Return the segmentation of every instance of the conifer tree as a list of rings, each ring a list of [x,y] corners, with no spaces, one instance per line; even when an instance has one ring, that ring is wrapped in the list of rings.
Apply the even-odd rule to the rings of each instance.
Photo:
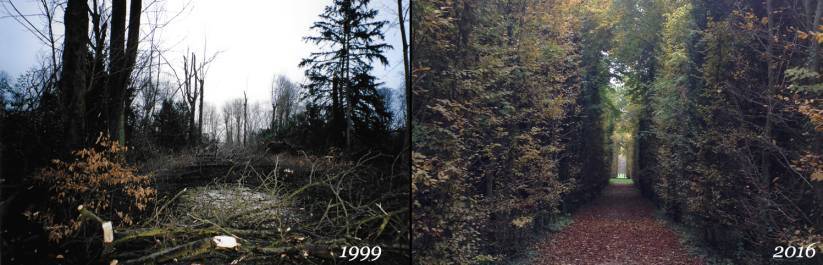
[[[351,147],[355,124],[363,121],[354,121],[364,116],[354,114],[361,108],[370,109],[383,104],[373,97],[368,96],[376,91],[376,83],[364,84],[358,81],[362,75],[370,76],[371,65],[375,60],[385,65],[389,62],[382,53],[392,47],[384,41],[383,27],[389,22],[376,20],[377,10],[369,8],[369,0],[335,0],[332,4],[326,7],[319,20],[310,28],[316,31],[316,35],[304,37],[306,41],[325,47],[319,51],[311,53],[309,57],[302,60],[299,66],[308,68],[304,71],[310,82],[306,86],[308,94],[314,104],[325,109],[330,125],[330,129],[335,132],[345,129],[345,145]]]

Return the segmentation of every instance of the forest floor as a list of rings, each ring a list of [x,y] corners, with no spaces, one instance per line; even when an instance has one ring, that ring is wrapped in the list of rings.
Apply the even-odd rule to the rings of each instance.
[[[688,250],[679,240],[679,235],[655,215],[655,209],[652,203],[641,195],[638,189],[632,184],[615,182],[611,182],[602,195],[591,203],[585,206],[573,215],[573,223],[557,233],[551,235],[537,246],[537,254],[533,264],[599,264],[603,265],[632,264],[704,264],[703,260],[690,254]]]

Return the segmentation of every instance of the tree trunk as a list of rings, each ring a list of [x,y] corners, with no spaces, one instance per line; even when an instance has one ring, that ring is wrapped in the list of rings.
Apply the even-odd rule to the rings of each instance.
[[[68,0],[64,16],[65,34],[63,61],[60,84],[62,96],[61,100],[63,120],[67,133],[66,147],[73,149],[84,143],[85,127],[85,107],[86,81],[87,43],[89,20],[87,12],[89,8],[86,0]]]
[[[351,141],[353,130],[352,125],[353,104],[354,104],[352,95],[353,91],[350,72],[349,45],[350,25],[349,27],[350,19],[347,14],[344,23],[344,31],[343,54],[344,64],[343,69],[346,100],[346,129],[345,133],[346,143],[346,149],[351,150]]]
[[[126,144],[126,113],[130,104],[130,100],[132,96],[128,88],[130,81],[130,77],[136,62],[137,53],[138,49],[140,24],[142,7],[142,0],[131,0],[131,4],[129,13],[128,40],[126,47],[126,60],[125,71],[123,74],[121,89],[123,95],[118,103],[118,112],[119,116],[118,123],[118,133],[117,135],[119,144],[125,146]]]
[[[342,114],[340,100],[340,79],[336,73],[332,80],[332,133],[337,134],[335,138],[339,136],[339,129],[342,118],[340,114]],[[334,139],[335,143],[337,143],[337,139]]]
[[[187,76],[187,86],[189,90],[186,91],[187,95],[187,99],[189,106],[190,111],[189,114],[189,126],[188,131],[190,144],[196,144],[198,137],[195,130],[196,126],[195,122],[197,102],[198,98],[197,91],[198,93],[198,76],[196,60],[196,55],[192,52],[191,62],[189,71],[191,72],[191,76]]]
[[[228,145],[232,145],[234,141],[232,128],[231,119],[230,115],[226,112],[224,112],[224,122],[226,130],[226,141]]]
[[[202,143],[201,139],[203,134],[203,113],[204,107],[203,109],[204,89],[204,79],[203,74],[201,71],[201,75],[199,78],[199,83],[200,93],[199,91],[200,100],[199,111],[200,109],[198,121],[199,119],[198,130],[198,141]]]
[[[119,127],[120,111],[122,110],[121,103],[123,100],[123,86],[125,83],[125,50],[126,16],[126,0],[113,0],[111,8],[111,27],[109,51],[110,71],[110,81],[108,87],[108,98],[106,99],[107,111],[107,124],[109,137],[114,138],[119,136]]]
[[[273,115],[276,113],[277,113],[277,104],[273,102],[272,101],[271,108],[271,121],[269,126],[273,132],[275,132],[279,131],[279,127],[277,125],[277,115]]]
[[[405,98],[406,104],[405,115],[406,130],[405,128],[404,143],[405,149],[410,150],[411,140],[411,74],[409,62],[408,45],[407,38],[406,40],[405,21],[403,15],[403,9],[402,0],[397,0],[398,10],[398,16],[401,36],[404,66],[405,86]]]
[[[88,82],[85,100],[87,107],[84,115],[86,123],[85,134],[95,134],[101,131],[108,132],[107,122],[108,120],[108,87],[110,82],[106,66],[106,40],[108,32],[108,24],[104,22],[100,11],[100,7],[97,0],[95,0],[90,8],[92,11],[90,15],[93,36],[90,41],[94,43],[94,48],[92,58],[89,58],[90,63],[89,68],[86,72],[89,80]]]
[[[346,149],[351,150],[352,139],[353,129],[353,104],[354,104],[352,95],[352,89],[350,85],[347,94],[347,99],[346,124]]]
[[[244,90],[243,116],[243,127],[242,125],[243,131],[243,140],[242,142],[244,146],[247,144],[248,124],[248,114],[247,109],[248,109],[246,92]]]
[[[132,0],[129,15],[128,38],[128,44],[126,48],[126,0],[113,0],[112,5],[110,45],[110,73],[111,81],[109,85],[107,104],[108,104],[108,125],[109,137],[116,138],[120,145],[125,145],[125,133],[126,115],[127,95],[127,87],[129,83],[129,79],[136,60],[137,49],[139,41],[139,32],[140,16],[142,5],[142,0]]]

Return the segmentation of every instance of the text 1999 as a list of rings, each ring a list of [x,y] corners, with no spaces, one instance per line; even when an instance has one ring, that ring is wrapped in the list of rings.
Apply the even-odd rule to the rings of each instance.
[[[342,253],[338,258],[348,259],[348,261],[353,261],[359,258],[359,261],[375,261],[380,257],[382,250],[379,246],[370,247],[368,246],[364,246],[360,247],[356,246],[342,246]]]

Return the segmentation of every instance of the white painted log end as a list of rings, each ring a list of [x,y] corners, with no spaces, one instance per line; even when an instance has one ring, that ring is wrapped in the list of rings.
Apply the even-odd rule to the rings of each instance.
[[[112,243],[114,239],[114,237],[112,225],[111,221],[102,222],[103,236],[104,243]]]
[[[240,245],[237,241],[237,239],[231,236],[214,236],[212,240],[217,248],[234,248]]]

